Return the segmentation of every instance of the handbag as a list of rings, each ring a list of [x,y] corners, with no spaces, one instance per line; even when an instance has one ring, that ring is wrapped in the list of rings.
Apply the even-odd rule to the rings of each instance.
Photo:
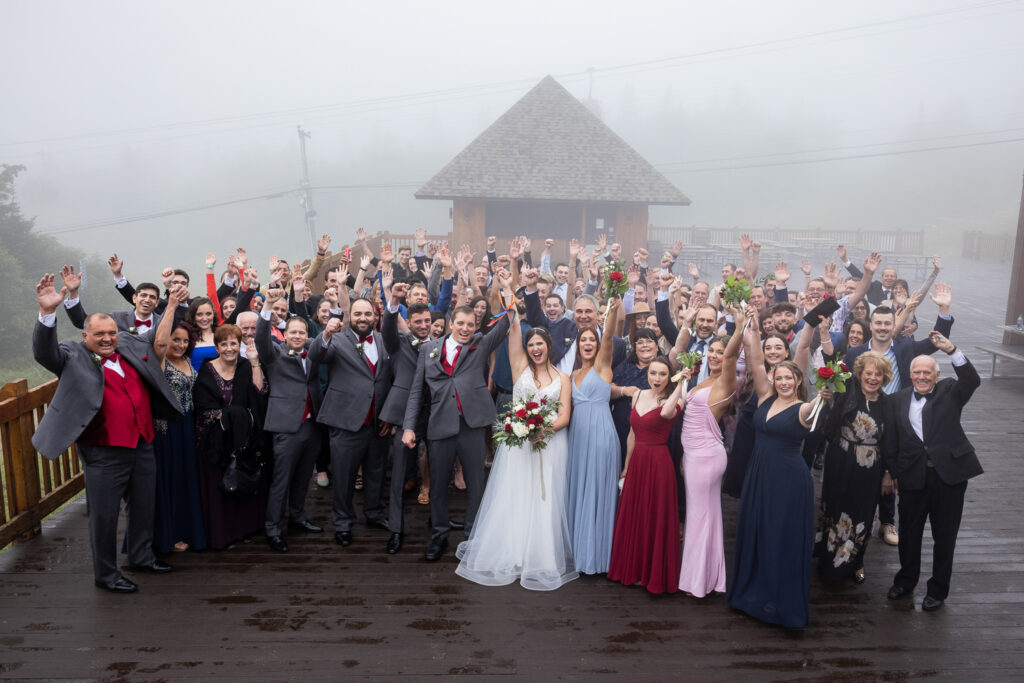
[[[252,497],[258,493],[263,473],[263,467],[262,458],[260,452],[242,452],[234,451],[229,457],[229,461],[221,481],[221,487],[224,492],[230,495],[240,497]]]

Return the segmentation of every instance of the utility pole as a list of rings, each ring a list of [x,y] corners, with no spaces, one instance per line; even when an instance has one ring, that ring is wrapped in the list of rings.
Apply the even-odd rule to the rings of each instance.
[[[296,126],[299,138],[303,174],[300,183],[300,188],[302,192],[299,202],[305,209],[305,221],[308,229],[310,241],[310,248],[315,249],[317,242],[315,220],[317,215],[313,205],[312,189],[309,177],[306,144],[306,140],[311,137],[310,133],[303,130],[301,126]]]

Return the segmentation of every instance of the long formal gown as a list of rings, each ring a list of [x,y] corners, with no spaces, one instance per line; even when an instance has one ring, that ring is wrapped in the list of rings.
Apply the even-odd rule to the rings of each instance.
[[[754,455],[741,494],[732,579],[727,595],[730,605],[760,620],[789,627],[802,627],[808,624],[810,571],[814,529],[813,480],[801,453],[803,440],[809,432],[799,421],[799,403],[789,406],[767,421],[767,414],[776,400],[773,396],[760,405],[754,415],[756,435]]]
[[[624,465],[627,439],[631,424],[632,408],[632,398],[628,396],[622,396],[611,401],[611,408],[613,420],[619,439],[620,468]],[[641,368],[627,359],[614,368],[612,383],[620,387],[636,387],[640,389],[650,389],[646,367]]]
[[[610,384],[591,368],[584,376],[579,386],[572,382],[572,416],[569,428],[568,445],[567,509],[574,561],[578,571],[587,574],[607,573],[609,566],[618,493],[617,483],[620,471],[618,440],[609,406]]]
[[[177,542],[186,542],[194,551],[206,548],[197,465],[195,431],[193,412],[192,388],[196,378],[196,373],[186,374],[167,361],[164,375],[184,414],[182,419],[154,419],[155,437],[153,442],[157,469],[154,524],[154,547],[157,553],[169,553]]]
[[[469,539],[459,545],[456,555],[461,560],[455,572],[460,576],[483,585],[507,585],[518,580],[524,588],[535,590],[553,590],[578,577],[574,564],[568,527],[565,498],[568,451],[567,435],[564,429],[553,434],[542,451],[535,451],[529,444],[519,447],[499,446],[495,454],[489,477]],[[560,378],[537,391],[532,372],[528,367],[513,386],[513,401],[519,401],[531,396],[535,399],[558,400],[561,389]]]
[[[878,401],[868,401],[856,390],[847,395],[843,411],[833,434],[829,434],[829,444],[825,455],[815,552],[821,574],[831,580],[843,580],[863,566],[864,555],[871,533],[883,472],[882,436],[884,427],[884,401],[888,398],[883,394]]]
[[[641,584],[653,593],[672,593],[677,591],[680,565],[679,521],[675,472],[667,441],[675,419],[661,418],[661,407],[655,407],[641,416],[634,407],[631,412],[631,423],[634,434],[634,448],[622,491],[615,526],[608,578],[629,585]]]
[[[734,498],[740,498],[744,481],[747,474],[754,449],[755,433],[753,418],[756,411],[758,398],[756,392],[752,392],[748,399],[743,404],[737,416],[735,432],[731,449],[728,454],[728,460],[722,486],[723,492]]]
[[[712,592],[726,592],[726,576],[721,503],[721,486],[727,460],[721,431],[708,403],[712,387],[708,386],[690,392],[683,418],[682,439],[685,448],[682,463],[686,494],[686,521],[678,589],[701,598]],[[731,394],[722,401],[733,400]]]

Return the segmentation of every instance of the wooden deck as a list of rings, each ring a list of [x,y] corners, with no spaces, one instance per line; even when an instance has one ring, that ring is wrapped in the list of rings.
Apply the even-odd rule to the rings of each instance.
[[[866,584],[830,587],[812,578],[811,626],[799,632],[768,626],[731,610],[721,596],[698,600],[680,595],[658,597],[599,578],[582,578],[552,593],[534,593],[515,586],[485,589],[454,576],[454,554],[433,565],[421,558],[427,537],[426,508],[407,499],[409,535],[401,555],[385,554],[386,532],[357,527],[355,543],[345,550],[335,545],[331,534],[289,537],[290,553],[274,554],[261,541],[224,551],[172,555],[176,571],[166,576],[139,575],[140,593],[122,597],[93,588],[83,499],[79,497],[45,522],[41,537],[14,545],[0,555],[0,679],[142,680],[200,679],[241,680],[417,679],[462,674],[474,680],[513,676],[536,680],[618,678],[629,680],[902,680],[928,677],[975,681],[1019,679],[1024,660],[1024,468],[1019,454],[1024,435],[1024,380],[986,380],[965,412],[965,424],[987,471],[969,484],[951,591],[946,607],[935,613],[922,613],[923,582],[912,601],[889,602],[884,595],[898,566],[897,551],[874,538],[866,554]],[[984,306],[954,308],[965,350],[982,337],[968,331],[981,328]],[[313,487],[309,500],[314,521],[327,522],[330,493]],[[737,503],[725,498],[727,549],[730,558]]]

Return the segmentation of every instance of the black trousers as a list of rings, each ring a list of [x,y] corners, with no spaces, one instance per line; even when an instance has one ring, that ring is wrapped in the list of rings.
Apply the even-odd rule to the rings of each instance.
[[[382,494],[388,437],[378,436],[379,427],[375,420],[372,425],[364,425],[356,431],[334,428],[330,429],[331,464],[333,480],[332,490],[333,500],[332,522],[336,532],[349,531],[356,519],[356,515],[353,501],[355,478],[361,465],[364,485],[364,513],[367,521],[386,522],[382,500]]]
[[[923,533],[926,520],[930,519],[934,547],[932,575],[927,584],[927,595],[943,601],[948,595],[956,540],[961,520],[967,481],[952,485],[945,484],[933,468],[927,467],[925,487],[919,490],[899,490],[899,554],[901,567],[894,580],[894,584],[912,590],[919,581]]]
[[[388,522],[390,531],[394,533],[404,533],[404,486],[411,463],[415,464],[419,451],[419,446],[421,435],[417,432],[417,445],[414,449],[406,447],[402,442],[403,429],[399,428],[394,433],[392,451],[393,457],[391,475]]]
[[[321,448],[321,431],[316,423],[311,419],[302,424],[296,433],[277,433],[273,435],[273,446],[274,460],[272,477],[268,495],[265,528],[267,536],[281,536],[286,508],[292,522],[306,521],[304,505],[315,460]]]
[[[432,539],[438,541],[447,538],[450,528],[450,520],[448,506],[448,482],[453,470],[455,457],[460,459],[466,484],[467,502],[465,521],[465,534],[469,535],[482,497],[485,478],[485,463],[486,446],[483,428],[470,428],[460,416],[460,430],[456,435],[443,439],[429,440],[427,454],[430,472],[430,504]]]

